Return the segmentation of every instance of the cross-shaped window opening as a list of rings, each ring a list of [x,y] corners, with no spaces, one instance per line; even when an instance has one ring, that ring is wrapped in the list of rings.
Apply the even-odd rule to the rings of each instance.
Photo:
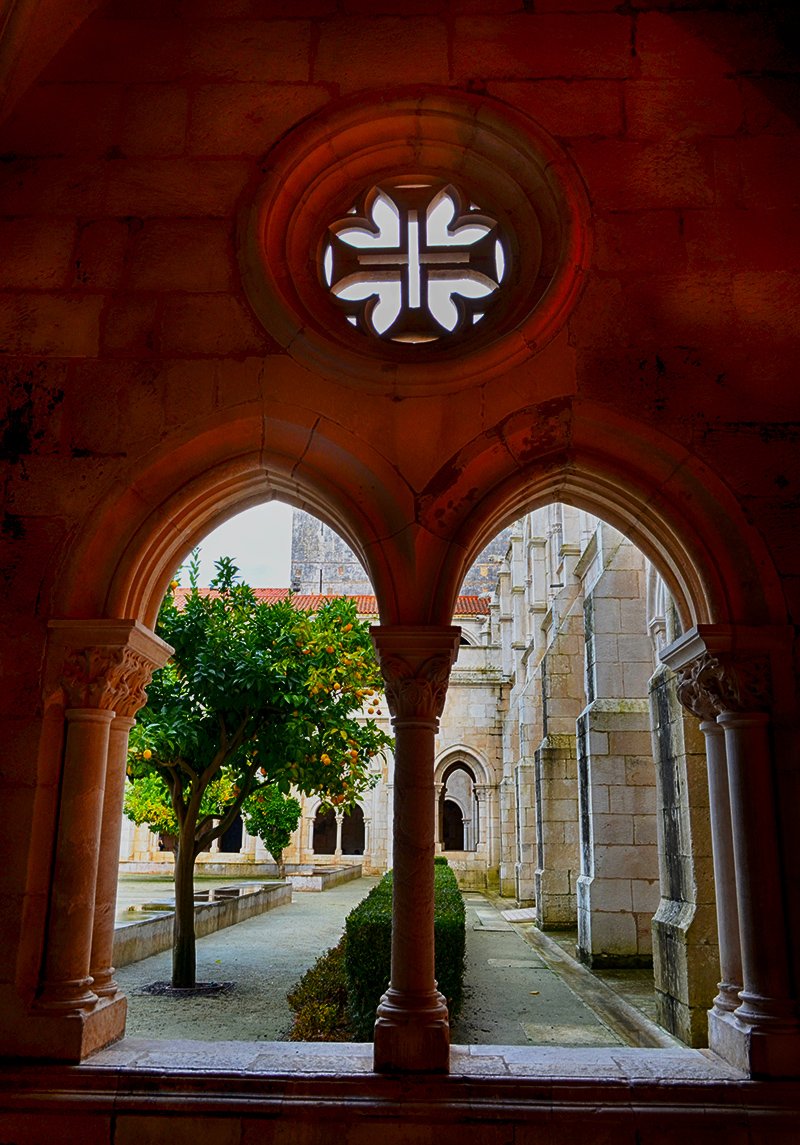
[[[497,223],[471,202],[466,207],[459,191],[451,185],[408,184],[375,187],[365,196],[361,212],[355,207],[343,218],[330,225],[323,248],[322,277],[351,323],[364,331],[394,342],[428,343],[480,321],[506,273],[506,254]]]

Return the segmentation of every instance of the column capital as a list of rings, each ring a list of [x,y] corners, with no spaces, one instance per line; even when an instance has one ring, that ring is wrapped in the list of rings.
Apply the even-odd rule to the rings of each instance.
[[[394,718],[408,718],[438,719],[443,709],[451,669],[458,652],[461,629],[456,626],[373,626],[370,632],[384,679],[387,702]]]
[[[771,658],[782,649],[783,635],[772,630],[725,625],[701,625],[690,630],[660,653],[660,660],[677,674],[677,694],[682,705],[704,722],[713,720],[723,712],[758,712],[770,710],[773,704]]]
[[[103,620],[86,621],[74,620],[53,620],[49,624],[53,654],[52,666],[56,676],[52,684],[62,687],[68,708],[94,708],[114,711],[118,716],[132,718],[146,701],[145,689],[154,671],[165,664],[172,652],[171,647],[137,621]]]

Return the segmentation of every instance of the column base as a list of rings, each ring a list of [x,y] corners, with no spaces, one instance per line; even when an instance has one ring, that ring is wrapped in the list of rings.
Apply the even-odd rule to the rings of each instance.
[[[748,1026],[730,1012],[713,1009],[709,1012],[709,1048],[732,1065],[754,1078],[800,1078],[800,1030],[782,1030],[768,1031]]]
[[[450,1038],[447,1006],[444,997],[437,991],[420,995],[410,995],[393,990],[391,986],[379,1004],[374,1032],[374,1071],[384,1073],[449,1073],[449,1052]]]
[[[14,1056],[78,1063],[93,1053],[124,1037],[127,1008],[127,998],[119,992],[114,998],[101,998],[91,1011],[74,1011],[70,1013],[46,1013],[41,1010],[34,1010],[21,1019],[14,1035]]]

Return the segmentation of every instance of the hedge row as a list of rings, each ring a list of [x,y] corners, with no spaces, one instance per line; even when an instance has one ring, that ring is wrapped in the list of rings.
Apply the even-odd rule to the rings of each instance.
[[[388,872],[366,897],[347,917],[345,925],[345,944],[344,967],[347,984],[349,1020],[357,1040],[372,1040],[376,1008],[389,983],[391,956],[392,873]],[[444,857],[437,857],[434,870],[434,891],[435,972],[439,990],[447,997],[451,1020],[458,1014],[462,1002],[465,946],[465,907],[455,876]]]

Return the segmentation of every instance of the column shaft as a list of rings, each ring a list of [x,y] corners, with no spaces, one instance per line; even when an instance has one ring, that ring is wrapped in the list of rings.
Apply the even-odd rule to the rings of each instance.
[[[783,934],[784,922],[781,875],[776,840],[776,819],[771,778],[771,764],[767,714],[723,712],[718,718],[725,734],[730,793],[743,978],[742,1000],[735,1017],[749,1026],[790,1031],[797,1030],[797,1013],[792,999],[787,953],[783,942],[775,939]]]
[[[449,1066],[449,1027],[446,1001],[436,988],[434,950],[434,861],[436,822],[434,771],[435,736],[444,702],[450,669],[457,653],[460,630],[456,628],[398,627],[371,630],[384,677],[395,734],[393,841],[393,897],[391,982],[378,1008],[374,1044],[374,1067],[381,1072],[445,1072]]]
[[[720,964],[719,992],[713,1003],[716,1010],[732,1012],[740,1004],[739,993],[742,988],[742,971],[735,869],[724,730],[713,719],[706,719],[699,724],[705,740],[709,787],[710,813]]]
[[[118,716],[111,722],[110,731],[96,891],[96,905],[93,930],[91,958],[91,974],[94,980],[93,989],[100,996],[114,996],[119,990],[113,976],[113,949],[115,914],[119,867],[119,852],[122,823],[128,735],[135,721],[132,717]]]
[[[97,1003],[97,996],[91,988],[90,961],[103,805],[110,727],[114,712],[100,709],[68,709],[65,714],[67,727],[61,797],[56,842],[56,851],[49,911],[42,991],[37,1003],[37,1009],[77,1010],[90,1009]]]

